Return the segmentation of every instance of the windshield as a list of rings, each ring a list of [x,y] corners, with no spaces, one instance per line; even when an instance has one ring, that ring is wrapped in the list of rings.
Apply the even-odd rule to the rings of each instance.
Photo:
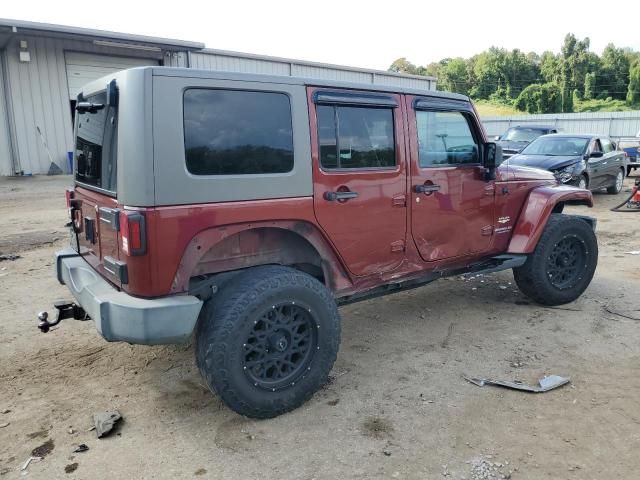
[[[582,138],[560,137],[549,136],[547,137],[540,137],[524,148],[521,154],[532,155],[568,156],[584,155],[590,140],[589,138]]]
[[[506,141],[523,142],[530,142],[547,132],[543,130],[531,128],[514,127],[509,129],[501,138],[500,140]]]
[[[77,112],[76,148],[75,152],[76,170],[75,178],[77,182],[87,184],[114,193],[116,192],[116,176],[117,170],[116,159],[117,137],[117,123],[116,108],[107,105],[106,92],[87,97],[87,103],[95,104],[103,108],[79,110]]]

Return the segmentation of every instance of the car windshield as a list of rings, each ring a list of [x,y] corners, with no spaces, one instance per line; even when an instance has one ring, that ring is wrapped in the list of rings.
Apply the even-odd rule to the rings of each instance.
[[[590,140],[589,138],[556,137],[552,136],[540,137],[527,146],[521,153],[528,155],[569,156],[584,155]]]
[[[532,128],[527,128],[515,127],[510,129],[500,138],[504,141],[525,142],[530,142],[547,132],[544,131],[544,130]]]

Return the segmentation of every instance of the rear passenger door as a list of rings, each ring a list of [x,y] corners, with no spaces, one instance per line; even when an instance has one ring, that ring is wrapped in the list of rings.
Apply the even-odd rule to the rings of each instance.
[[[618,152],[609,138],[601,137],[601,142],[604,154],[604,166],[606,174],[606,186],[610,186],[615,184],[615,180],[618,173],[624,166],[623,162],[624,156],[623,152]]]
[[[392,94],[347,91],[309,87],[308,92],[314,180],[314,207],[317,220],[353,275],[362,276],[386,272],[398,267],[404,258],[406,229],[406,173],[403,117],[400,96]]]

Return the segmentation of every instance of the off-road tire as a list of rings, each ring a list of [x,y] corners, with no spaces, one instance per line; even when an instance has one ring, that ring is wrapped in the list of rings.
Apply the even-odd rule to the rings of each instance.
[[[521,291],[526,295],[538,303],[551,306],[569,303],[579,297],[588,286],[592,279],[597,265],[598,255],[597,239],[591,225],[586,221],[577,217],[561,214],[552,214],[549,219],[534,251],[529,257],[524,265],[513,269],[515,281]],[[556,250],[567,242],[572,243],[581,253],[575,272],[567,285],[560,287],[553,282],[548,263],[557,260]]]
[[[607,193],[610,194],[618,194],[622,191],[625,177],[624,169],[620,168],[618,172],[616,178],[614,185],[607,187]],[[622,181],[618,183],[619,177],[621,174]]]
[[[196,362],[202,376],[209,388],[219,396],[229,408],[242,415],[254,418],[271,418],[299,407],[327,382],[329,373],[336,359],[340,341],[340,319],[336,304],[331,294],[323,284],[306,273],[282,266],[263,266],[249,269],[236,275],[209,300],[204,305],[197,323],[195,335],[195,348]],[[288,308],[305,309],[300,313],[316,326],[313,348],[308,349],[310,357],[304,357],[309,363],[284,386],[273,390],[257,383],[252,377],[254,367],[247,368],[247,340],[255,330],[255,324],[278,305]],[[267,371],[261,366],[256,368],[261,372]]]

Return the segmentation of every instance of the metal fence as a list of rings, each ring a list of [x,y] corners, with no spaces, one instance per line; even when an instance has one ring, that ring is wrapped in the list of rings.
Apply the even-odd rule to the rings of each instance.
[[[494,136],[503,134],[509,127],[520,125],[550,125],[560,128],[563,133],[572,133],[605,135],[614,138],[633,137],[640,133],[640,111],[629,111],[625,112],[605,112],[558,114],[541,114],[529,115],[480,117],[490,139]]]

